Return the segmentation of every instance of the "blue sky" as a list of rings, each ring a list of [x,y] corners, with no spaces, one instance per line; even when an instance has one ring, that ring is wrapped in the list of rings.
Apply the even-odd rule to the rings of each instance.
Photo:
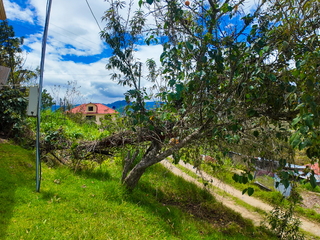
[[[109,79],[111,72],[105,69],[105,66],[111,53],[107,46],[100,38],[99,34],[100,30],[91,13],[85,0],[53,0],[49,27],[48,40],[45,63],[44,80],[44,87],[57,98],[63,97],[63,90],[58,94],[53,94],[53,85],[59,85],[64,86],[67,82],[76,80],[82,95],[81,102],[91,102],[110,103],[115,101],[124,99],[123,94],[129,89],[120,86],[115,82]],[[26,60],[24,67],[30,69],[34,69],[40,65],[41,45],[45,19],[46,0],[4,0],[4,4],[8,21],[14,28],[16,36],[24,36],[25,40],[23,48],[25,50],[23,55]],[[162,51],[162,47],[160,46],[141,46],[135,56],[143,62],[150,58],[158,59]],[[88,0],[101,28],[105,25],[101,20],[104,13],[109,7],[109,3],[103,0]],[[147,82],[142,80],[143,86],[148,86]],[[138,0],[134,7],[138,8]]]
[[[67,82],[76,80],[82,95],[81,103],[88,102],[110,103],[115,101],[124,99],[123,94],[129,89],[120,86],[115,82],[110,79],[111,72],[104,68],[112,52],[100,38],[99,34],[100,30],[91,13],[87,5],[86,0],[52,0],[52,8],[49,29],[45,64],[44,79],[44,86],[56,99],[64,96],[62,89],[59,94],[53,92],[53,85],[59,85],[64,86]],[[23,48],[25,50],[23,55],[26,60],[24,67],[30,69],[34,69],[40,65],[41,47],[42,36],[44,27],[46,6],[46,0],[3,0],[9,24],[12,25],[17,36],[24,36],[25,40]],[[159,64],[159,57],[162,52],[162,46],[158,45],[148,46],[142,45],[136,53],[136,57],[139,61],[144,62],[149,58],[153,58]],[[105,25],[101,20],[104,13],[109,7],[109,2],[102,0],[88,0],[92,10],[98,21],[101,28]],[[248,11],[254,4],[254,0],[247,0],[246,4]],[[142,86],[148,87],[149,83],[142,78]],[[138,0],[134,1],[133,9],[138,8]]]

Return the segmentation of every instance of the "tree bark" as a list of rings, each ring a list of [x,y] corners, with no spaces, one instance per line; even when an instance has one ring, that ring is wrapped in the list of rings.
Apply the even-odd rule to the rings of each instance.
[[[199,137],[199,136],[206,125],[203,125],[203,126],[188,136],[179,143],[161,153],[160,152],[160,151],[162,147],[161,143],[160,143],[156,141],[152,142],[152,143],[144,156],[140,162],[130,171],[129,175],[125,178],[124,183],[127,187],[129,190],[133,190],[136,186],[138,183],[141,177],[147,168],[161,161],[172,154],[173,152],[177,151],[188,144],[193,140]]]
[[[139,153],[139,150],[135,150],[137,151],[133,154],[132,158],[130,158],[130,151],[128,151],[128,154],[125,160],[125,163],[122,175],[121,182],[123,182],[127,176],[128,172],[134,161]]]
[[[154,164],[153,161],[154,160],[161,149],[161,143],[155,141],[153,142],[152,142],[150,146],[141,160],[130,172],[128,176],[125,178],[124,183],[127,187],[129,190],[133,190],[136,186],[141,177],[147,168]]]
[[[144,172],[145,172],[146,168],[147,168],[145,164],[141,164],[139,163],[131,170],[129,174],[125,179],[124,183],[129,190],[133,190],[135,188]]]

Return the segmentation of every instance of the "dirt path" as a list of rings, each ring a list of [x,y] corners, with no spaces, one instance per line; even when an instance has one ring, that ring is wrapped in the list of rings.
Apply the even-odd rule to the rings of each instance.
[[[267,212],[272,211],[273,207],[259,200],[254,198],[247,195],[242,195],[242,192],[232,187],[209,175],[202,171],[198,171],[191,165],[187,163],[187,164],[180,160],[179,164],[186,168],[195,173],[199,173],[203,178],[209,182],[214,186],[219,188],[233,196],[238,198],[242,200],[251,206],[259,208]],[[243,207],[236,205],[233,201],[226,197],[216,194],[213,190],[208,190],[213,194],[217,200],[221,202],[226,206],[241,214],[245,218],[251,219],[255,225],[259,225],[263,219],[258,213],[252,212]],[[160,163],[162,164],[176,175],[183,177],[186,180],[194,183],[200,187],[203,187],[203,184],[198,181],[182,171],[166,160],[164,160]],[[320,236],[320,224],[314,223],[310,221],[303,218],[299,218],[302,222],[301,228],[305,231],[312,233],[313,235]]]

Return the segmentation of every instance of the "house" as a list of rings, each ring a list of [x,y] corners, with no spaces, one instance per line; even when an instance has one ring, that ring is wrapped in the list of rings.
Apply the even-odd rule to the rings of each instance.
[[[94,120],[97,124],[101,124],[101,120],[105,118],[105,115],[115,114],[118,112],[100,103],[89,103],[87,104],[82,104],[74,108],[67,112],[76,113],[82,113],[87,119]]]

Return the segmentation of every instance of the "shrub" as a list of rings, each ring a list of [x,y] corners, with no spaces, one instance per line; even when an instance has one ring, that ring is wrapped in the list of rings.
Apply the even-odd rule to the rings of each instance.
[[[27,99],[23,97],[22,93],[18,90],[5,87],[0,90],[0,123],[1,121],[0,129],[0,133],[7,136],[7,137],[12,136],[16,136],[22,133],[22,124],[26,117]]]

